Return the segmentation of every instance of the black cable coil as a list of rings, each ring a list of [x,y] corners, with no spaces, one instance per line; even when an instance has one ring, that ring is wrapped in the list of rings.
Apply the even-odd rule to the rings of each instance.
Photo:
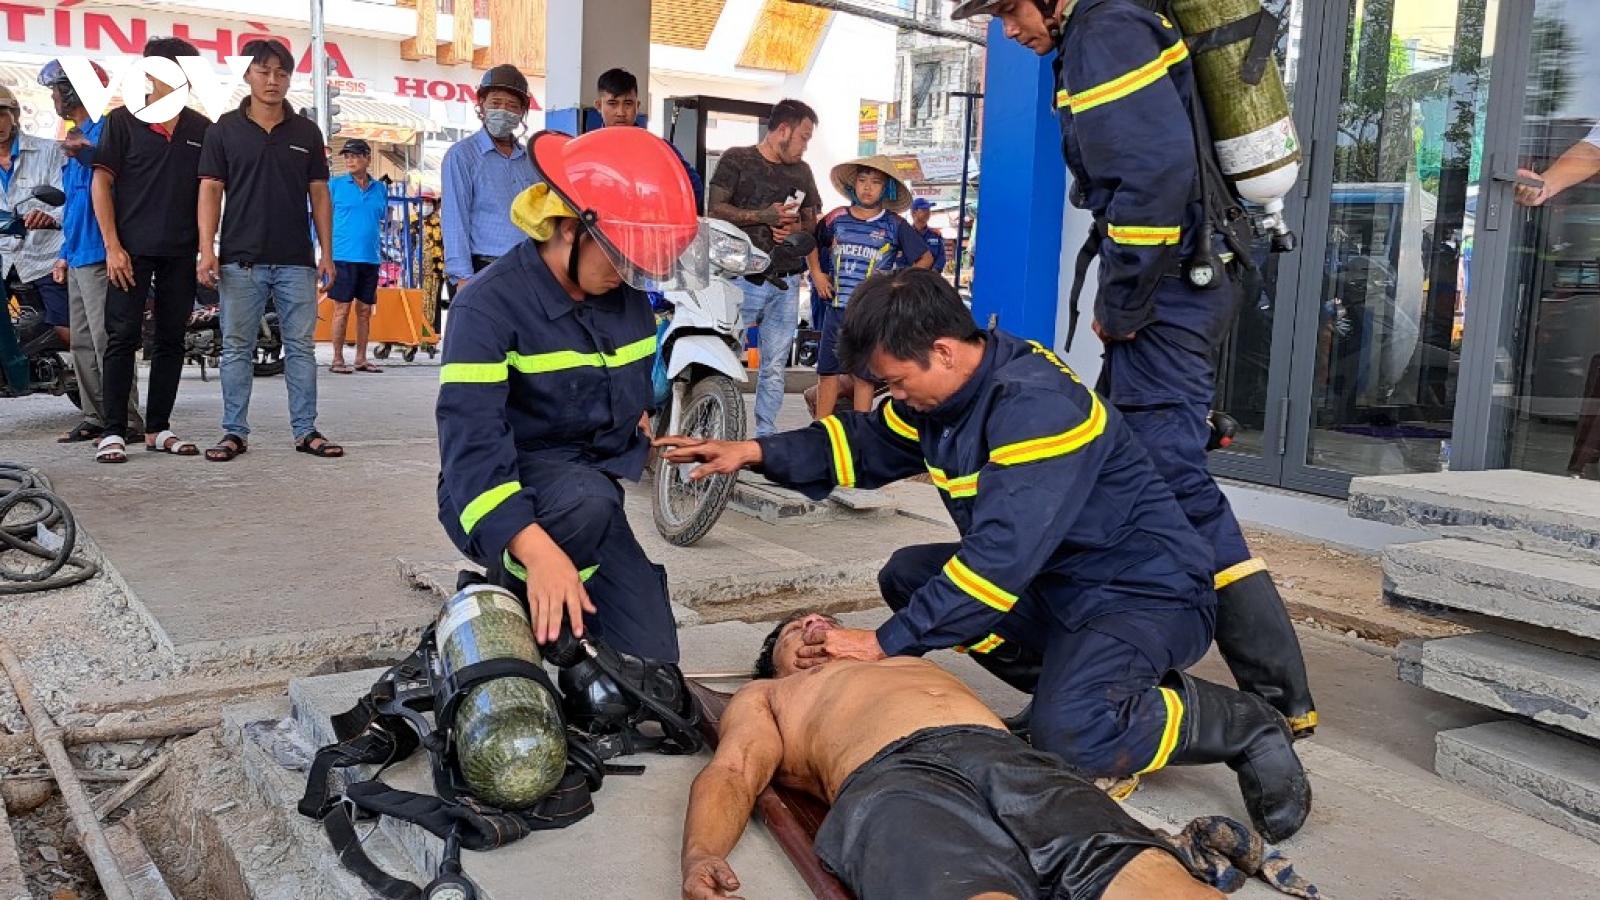
[[[76,554],[77,526],[70,509],[51,489],[49,480],[37,469],[21,464],[0,462],[0,552],[16,551],[44,561],[44,567],[19,567],[0,558],[0,596],[53,590],[83,583],[98,573],[98,565]],[[55,531],[59,525],[61,544],[54,551],[37,542],[39,528]]]

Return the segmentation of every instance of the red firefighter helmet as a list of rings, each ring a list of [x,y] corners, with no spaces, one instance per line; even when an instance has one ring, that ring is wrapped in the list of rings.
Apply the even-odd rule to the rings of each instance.
[[[587,230],[605,250],[626,282],[644,291],[703,287],[708,282],[709,264],[692,186],[676,153],[665,141],[642,128],[614,127],[597,130],[575,138],[560,132],[542,131],[530,140],[529,151],[536,172],[576,214]]]

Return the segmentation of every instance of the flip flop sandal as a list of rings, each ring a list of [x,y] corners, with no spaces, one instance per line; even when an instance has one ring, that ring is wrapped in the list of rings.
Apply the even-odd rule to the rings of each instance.
[[[64,436],[57,439],[58,443],[71,443],[93,441],[97,441],[105,435],[104,427],[94,425],[85,419],[76,426]]]
[[[329,373],[338,374],[351,374],[356,370],[348,365],[342,364],[335,364],[330,366]]]
[[[342,446],[331,442],[319,432],[313,431],[300,441],[296,442],[295,451],[323,458],[339,458],[344,455]],[[313,442],[319,439],[323,442],[317,446],[312,446]]]
[[[120,435],[105,435],[98,443],[95,458],[97,463],[119,464],[127,462],[126,443]]]
[[[226,434],[215,446],[205,451],[205,457],[208,461],[219,462],[227,462],[247,452],[248,446],[246,439],[241,436],[233,434]]]
[[[145,443],[145,449],[150,452],[163,452],[179,456],[197,456],[201,452],[196,444],[181,439],[173,432],[169,430],[164,430],[155,436],[155,444]]]
[[[382,368],[370,363],[365,363],[354,366],[354,371],[360,373],[380,373],[384,371]]]

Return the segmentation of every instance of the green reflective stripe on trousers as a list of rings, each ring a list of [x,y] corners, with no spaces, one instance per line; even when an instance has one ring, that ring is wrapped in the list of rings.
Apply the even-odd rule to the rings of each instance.
[[[505,483],[486,491],[470,502],[463,510],[460,517],[461,526],[466,533],[470,535],[478,522],[490,513],[508,498],[523,489],[519,482],[514,481]]]
[[[528,571],[510,555],[509,551],[504,551],[503,556],[503,563],[507,572],[526,584]],[[580,580],[587,583],[599,568],[598,564],[579,571]]]
[[[509,366],[524,374],[539,374],[583,367],[609,368],[624,366],[653,357],[656,347],[656,337],[652,335],[621,347],[613,354],[589,353],[567,350],[533,354],[509,353],[506,361]]]
[[[443,365],[440,372],[440,384],[482,384],[501,383],[507,381],[509,369],[507,364],[503,362],[493,363],[451,363]]]

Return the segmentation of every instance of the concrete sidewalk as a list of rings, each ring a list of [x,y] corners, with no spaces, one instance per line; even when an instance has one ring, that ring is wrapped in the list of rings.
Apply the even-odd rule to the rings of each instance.
[[[0,459],[31,464],[47,474],[153,620],[157,639],[188,659],[215,659],[246,653],[356,654],[394,648],[438,610],[432,595],[406,590],[397,559],[447,573],[461,561],[437,521],[436,364],[390,362],[384,374],[319,375],[319,429],[346,448],[346,459],[320,459],[294,452],[289,432],[284,378],[256,379],[252,403],[250,449],[227,464],[146,452],[134,445],[124,465],[97,464],[90,443],[59,445],[53,439],[77,423],[76,411],[62,398],[31,397],[0,402]],[[743,598],[819,587],[838,589],[842,601],[870,599],[876,570],[894,549],[905,544],[952,539],[948,520],[837,521],[822,525],[772,525],[729,511],[707,537],[691,548],[671,547],[654,532],[649,480],[629,487],[626,508],[645,551],[670,573],[675,597],[717,609],[713,618],[762,618],[761,607],[742,608]],[[220,438],[220,384],[201,381],[193,367],[186,368],[173,430],[204,448]],[[806,415],[798,397],[791,397],[784,424],[800,425]]]

